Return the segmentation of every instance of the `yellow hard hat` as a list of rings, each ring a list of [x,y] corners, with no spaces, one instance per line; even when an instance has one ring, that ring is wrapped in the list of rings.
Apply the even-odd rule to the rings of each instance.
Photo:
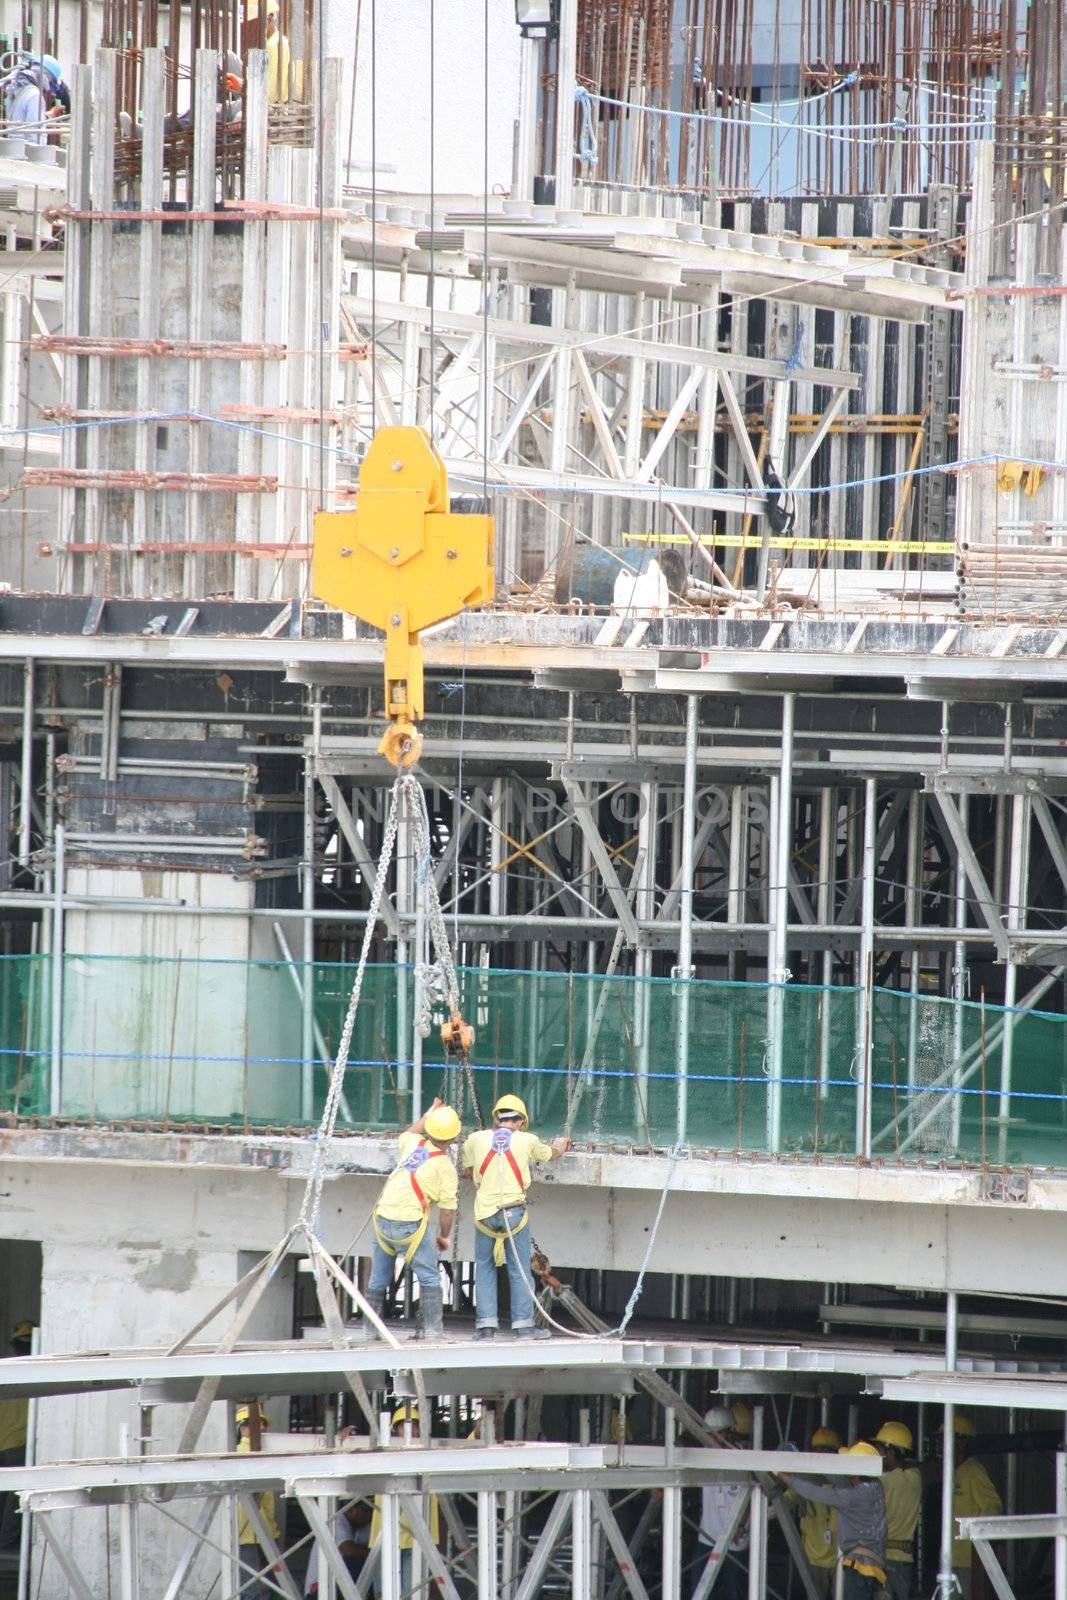
[[[730,1408],[731,1415],[733,1420],[733,1431],[741,1437],[752,1437],[753,1417],[751,1408],[746,1402],[740,1401],[733,1404]]]
[[[810,1444],[813,1449],[826,1449],[841,1450],[841,1438],[835,1429],[825,1426],[821,1426],[812,1433]]]
[[[236,1409],[235,1416],[235,1422],[239,1426],[249,1422],[250,1418],[251,1408],[250,1404],[243,1404]],[[261,1405],[257,1404],[261,1425],[270,1426],[270,1418]]]
[[[875,1436],[875,1441],[889,1445],[899,1450],[911,1451],[913,1447],[913,1436],[909,1427],[898,1421],[891,1420],[884,1423]]]
[[[879,1458],[880,1453],[874,1444],[862,1440],[846,1447],[840,1447],[838,1453]]]
[[[445,1144],[455,1139],[460,1132],[461,1122],[458,1114],[452,1106],[443,1105],[431,1109],[426,1115],[423,1124],[427,1135],[437,1143]]]
[[[36,1325],[28,1320],[23,1320],[16,1324],[11,1333],[10,1338],[11,1342],[31,1342]]]
[[[954,1435],[962,1437],[976,1437],[976,1429],[970,1418],[956,1413],[954,1417]],[[941,1435],[944,1431],[943,1424],[939,1424],[937,1431]]]
[[[516,1113],[521,1117],[523,1126],[527,1126],[529,1121],[527,1109],[522,1099],[512,1094],[504,1094],[496,1101],[491,1113],[495,1117],[504,1112]]]
[[[391,1417],[391,1427],[395,1428],[400,1424],[407,1421],[414,1423],[419,1422],[419,1407],[414,1404],[403,1403],[394,1410]]]

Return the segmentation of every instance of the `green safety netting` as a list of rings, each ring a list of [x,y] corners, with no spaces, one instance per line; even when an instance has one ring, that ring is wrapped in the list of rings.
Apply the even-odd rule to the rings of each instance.
[[[606,1143],[849,1156],[861,1149],[867,1118],[874,1157],[1067,1166],[1067,1018],[877,989],[868,1018],[858,990],[822,988],[465,969],[459,975],[464,1013],[475,1026],[474,1081],[484,1109],[505,1089],[524,1095],[536,1127],[551,1135],[571,1123],[576,1138]],[[353,967],[318,963],[313,970],[315,1060],[303,1061],[302,969],[282,962],[198,961],[69,955],[64,961],[59,1103],[62,1116],[98,1121],[196,1122],[237,1126],[291,1126],[317,1121],[351,986]],[[395,1128],[411,1118],[414,974],[391,965],[368,968],[347,1074],[340,1127]],[[25,1117],[47,1113],[53,1086],[48,957],[0,959],[0,1110]],[[458,1099],[467,1122],[475,1116],[466,1082],[445,1062],[435,1028],[424,1043],[423,1098],[439,1092]],[[869,1109],[861,1088],[868,1033],[872,1066]],[[681,1028],[687,1015],[688,1052],[681,1051]]]

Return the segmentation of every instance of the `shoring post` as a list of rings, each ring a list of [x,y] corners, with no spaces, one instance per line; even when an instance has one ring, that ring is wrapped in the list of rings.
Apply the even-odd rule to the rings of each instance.
[[[1054,1581],[1053,1600],[1067,1600],[1067,1536],[1057,1536],[1054,1540]],[[1067,1514],[1067,1454],[1063,1448],[1056,1452],[1055,1464],[1055,1512],[1061,1517]],[[1009,1550],[1016,1542],[1012,1540]],[[1015,1507],[1009,1507],[1010,1512]]]
[[[769,822],[771,833],[768,974],[768,1049],[767,1146],[769,1151],[778,1152],[781,1142],[782,1086],[784,1062],[785,986],[790,976],[787,966],[789,899],[788,880],[792,841],[792,797],[795,694],[786,692],[782,698],[781,754],[778,781],[773,785]]]
[[[303,795],[302,894],[302,951],[303,981],[301,1001],[301,1119],[307,1124],[314,1119],[314,992],[315,984],[314,961],[314,911],[315,795],[314,756],[309,751],[305,756]]]
[[[819,882],[817,892],[817,915],[820,925],[827,927],[832,922],[834,902],[834,883],[836,803],[837,797],[836,789],[824,786],[820,792],[819,813]],[[824,1099],[829,1095],[832,1020],[830,992],[833,978],[833,951],[828,946],[821,954],[821,981],[823,992],[820,1013],[819,1046],[819,1065],[820,1097]]]
[[[19,1545],[17,1585],[17,1600],[28,1600],[30,1583],[30,1556],[33,1512],[28,1508],[22,1511],[19,1529]],[[35,1396],[28,1400],[24,1466],[29,1467],[36,1465],[37,1428],[39,1398]],[[34,1327],[31,1337],[31,1355],[36,1356],[40,1354],[41,1337],[40,1328]],[[1054,1600],[1062,1600],[1058,1594]]]
[[[478,1594],[479,1600],[498,1600],[497,1535],[497,1498],[494,1490],[479,1490],[477,1494],[477,1532]],[[482,1443],[488,1446],[495,1444],[495,1413],[490,1405],[483,1410],[482,1423]]]
[[[968,976],[966,943],[960,939],[953,946],[954,1048],[954,1068],[951,1101],[951,1153],[958,1152],[960,1140],[963,1097],[961,1093],[964,1053],[965,1009]],[[961,857],[957,854],[955,866],[955,926],[959,929],[966,927],[967,909],[967,877]],[[969,795],[964,792],[959,795],[959,811],[962,827],[966,833],[969,820]]]
[[[51,983],[50,1007],[51,1011],[49,1113],[52,1117],[60,1116],[62,1103],[64,968],[65,826],[57,822],[55,830],[55,852],[50,955]]]
[[[561,0],[557,49],[555,199],[558,210],[569,210],[573,199],[576,102],[578,0]]]
[[[682,981],[676,1018],[675,1063],[677,1106],[676,1140],[680,1144],[686,1143],[688,1118],[688,1089],[691,982],[693,975],[693,947],[694,851],[696,823],[697,751],[699,732],[699,696],[691,693],[687,698],[686,736],[682,811],[679,957],[676,976]]]
[[[768,1502],[766,1492],[760,1485],[760,1481],[754,1481],[751,1494],[749,1519],[750,1537],[750,1549],[748,1583],[748,1600],[765,1600],[767,1571]],[[762,1404],[756,1404],[753,1409],[752,1448],[757,1450],[763,1448],[763,1428],[765,1409]]]
[[[661,1591],[662,1600],[682,1600],[682,1491],[676,1487],[668,1486],[662,1490],[662,1546]],[[675,1441],[675,1412],[668,1406],[664,1411],[665,1447],[669,1453]]]
[[[943,1410],[943,1431],[941,1489],[941,1528],[937,1594],[938,1600],[950,1600],[957,1585],[952,1568],[955,1438],[955,1407],[950,1401],[945,1403]],[[945,1366],[947,1372],[954,1371],[957,1363],[958,1341],[958,1297],[955,1291],[949,1290],[946,1299],[946,1333]]]
[[[21,866],[28,866],[31,851],[33,764],[33,729],[35,686],[35,662],[30,657],[23,665],[23,696],[19,810],[18,861]]]
[[[856,1154],[863,1159],[870,1159],[872,1147],[873,989],[874,985],[874,920],[877,841],[877,780],[868,777],[864,787],[860,963],[856,1044]]]
[[[592,1500],[589,1490],[574,1490],[572,1494],[572,1569],[571,1600],[592,1600]],[[582,1446],[590,1443],[590,1413],[588,1407],[582,1406],[579,1412],[579,1441]]]
[[[394,1492],[383,1492],[379,1498],[381,1521],[380,1538],[381,1564],[379,1581],[380,1587],[380,1600],[402,1600],[399,1513],[399,1495]]]
[[[1030,834],[1030,802],[1027,793],[1015,793],[1012,798],[1008,868],[1007,914],[1006,921],[1009,933],[1025,925],[1025,917],[1019,922],[1027,887],[1027,862]],[[1005,965],[1004,1008],[1004,1032],[1001,1050],[1001,1072],[997,1111],[998,1123],[998,1159],[1001,1164],[1006,1164],[1010,1114],[1013,1067],[1013,1052],[1018,970],[1016,962],[1010,958]]]
[[[138,1502],[136,1496],[126,1496],[120,1502],[117,1508],[119,1536],[119,1594],[122,1600],[139,1600],[139,1559],[137,1509]],[[129,1425],[121,1424],[119,1432],[120,1454],[126,1456],[131,1455]]]

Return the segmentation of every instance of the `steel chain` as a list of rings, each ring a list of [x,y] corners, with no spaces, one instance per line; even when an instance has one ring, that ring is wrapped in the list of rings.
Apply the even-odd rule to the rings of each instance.
[[[301,1207],[300,1220],[313,1234],[317,1231],[325,1173],[325,1160],[329,1144],[334,1133],[366,968],[398,832],[401,799],[410,786],[422,794],[414,778],[399,775],[394,785],[356,973],[348,1004],[322,1116],[314,1142],[312,1163]]]

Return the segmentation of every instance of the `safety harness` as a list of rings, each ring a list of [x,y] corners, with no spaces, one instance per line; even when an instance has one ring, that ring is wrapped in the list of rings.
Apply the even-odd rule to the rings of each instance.
[[[391,1257],[395,1257],[403,1251],[403,1264],[405,1268],[409,1266],[425,1235],[428,1224],[430,1206],[416,1175],[418,1171],[428,1160],[444,1155],[444,1151],[438,1147],[428,1145],[424,1139],[420,1139],[419,1143],[394,1171],[407,1171],[413,1191],[422,1211],[421,1219],[411,1234],[399,1240],[388,1240],[379,1228],[379,1220],[377,1206],[373,1214],[373,1223],[377,1243],[384,1252]]]
[[[511,1147],[512,1131],[504,1126],[494,1130],[491,1146],[479,1169],[479,1183],[494,1160],[506,1160],[522,1194],[523,1215],[520,1221],[510,1229],[493,1229],[486,1223],[476,1219],[475,1226],[477,1231],[494,1240],[493,1261],[497,1269],[505,1265],[505,1249],[508,1238],[514,1236],[528,1226],[529,1217],[526,1208],[526,1191],[528,1187]]]

